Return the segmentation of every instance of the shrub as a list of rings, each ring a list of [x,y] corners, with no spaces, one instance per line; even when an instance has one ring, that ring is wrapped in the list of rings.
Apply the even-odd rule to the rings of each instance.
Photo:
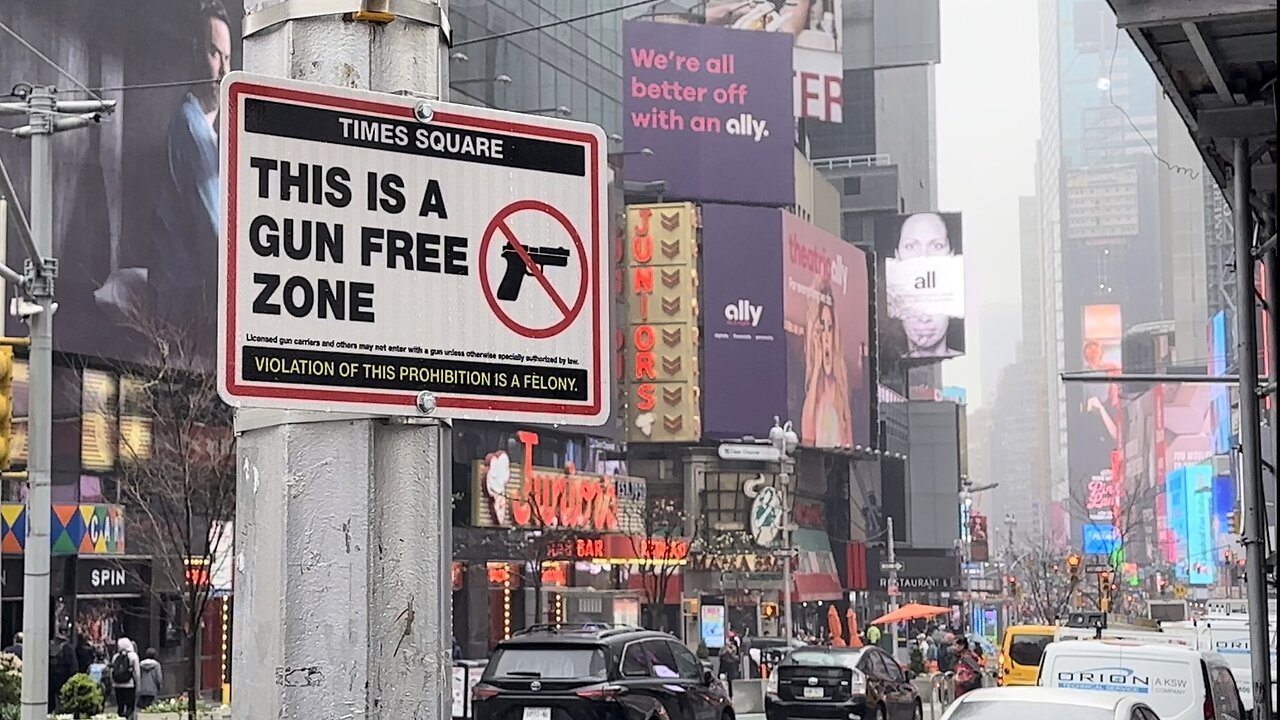
[[[20,706],[21,698],[21,661],[16,655],[5,653],[0,653],[0,706]]]
[[[60,695],[61,708],[64,712],[72,714],[77,718],[82,718],[101,713],[104,705],[103,692],[99,684],[86,674],[80,673],[71,677],[63,686]]]
[[[4,704],[0,706],[0,720],[20,720],[21,709],[19,704]]]

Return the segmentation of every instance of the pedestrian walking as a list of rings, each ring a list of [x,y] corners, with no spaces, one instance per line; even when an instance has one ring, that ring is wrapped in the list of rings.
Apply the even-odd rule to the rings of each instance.
[[[741,658],[739,641],[736,635],[730,637],[729,641],[721,651],[720,656],[720,673],[725,679],[728,690],[731,696],[733,692],[733,682],[740,677]]]
[[[154,704],[163,686],[163,673],[161,665],[157,658],[157,652],[155,648],[148,648],[139,664],[139,673],[137,689],[137,706],[138,710],[144,710]]]
[[[136,715],[137,686],[140,675],[140,660],[130,639],[123,637],[117,640],[117,651],[112,659],[110,675],[116,698],[118,716],[130,720],[135,720]]]
[[[78,671],[76,656],[64,633],[60,629],[49,643],[48,690],[48,706],[51,712],[56,712],[59,705],[59,697],[62,686]]]
[[[968,639],[962,635],[956,638],[953,646],[954,650],[955,686],[955,698],[959,698],[968,692],[982,687],[982,673],[979,658],[970,647]]]
[[[18,632],[14,634],[12,643],[4,648],[1,652],[14,655],[18,658],[22,660],[23,646],[23,632]]]

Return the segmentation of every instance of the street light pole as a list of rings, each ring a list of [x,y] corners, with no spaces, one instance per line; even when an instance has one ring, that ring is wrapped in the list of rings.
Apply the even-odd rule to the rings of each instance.
[[[896,557],[896,549],[893,520],[892,516],[887,516],[886,521],[886,538],[888,561],[890,565],[890,572],[888,581],[889,601],[888,612],[892,614],[900,608],[898,599],[900,594],[898,569]],[[896,660],[897,656],[898,630],[898,622],[892,622],[890,626],[891,654]]]
[[[783,599],[784,639],[789,648],[793,640],[791,564],[794,556],[794,542],[792,508],[793,504],[788,467],[789,458],[798,446],[798,435],[793,431],[791,420],[783,424],[776,415],[774,425],[769,432],[769,441],[779,452],[780,473],[779,471],[780,498],[783,509],[783,523],[782,527],[784,550],[782,601]]]
[[[52,137],[57,132],[88,127],[99,122],[103,114],[111,113],[117,103],[96,98],[88,100],[58,100],[54,88],[41,86],[24,86],[19,102],[0,103],[0,115],[26,115],[29,124],[10,129],[15,137],[31,141],[30,197],[30,227],[26,227],[19,200],[14,196],[8,174],[4,173],[4,192],[12,197],[27,253],[20,293],[23,297],[17,315],[28,323],[30,331],[29,378],[29,448],[27,468],[28,484],[23,592],[23,634],[26,651],[21,683],[21,719],[42,720],[47,717],[49,688],[49,658],[44,649],[50,645],[51,485],[52,428],[53,316],[58,307],[54,299],[58,268],[54,238]]]

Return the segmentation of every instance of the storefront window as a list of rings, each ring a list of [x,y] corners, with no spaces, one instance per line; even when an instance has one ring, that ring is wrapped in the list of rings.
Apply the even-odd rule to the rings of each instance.
[[[705,475],[706,489],[703,505],[710,528],[722,528],[732,524],[744,524],[748,518],[747,514],[750,500],[743,492],[743,486],[746,481],[757,477],[758,473],[713,472]]]

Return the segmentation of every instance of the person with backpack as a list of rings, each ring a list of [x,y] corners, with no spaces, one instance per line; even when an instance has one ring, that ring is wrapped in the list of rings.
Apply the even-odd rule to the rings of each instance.
[[[117,651],[111,660],[110,675],[116,698],[118,716],[132,720],[136,712],[137,686],[140,675],[140,661],[131,640],[122,636],[117,642]]]

